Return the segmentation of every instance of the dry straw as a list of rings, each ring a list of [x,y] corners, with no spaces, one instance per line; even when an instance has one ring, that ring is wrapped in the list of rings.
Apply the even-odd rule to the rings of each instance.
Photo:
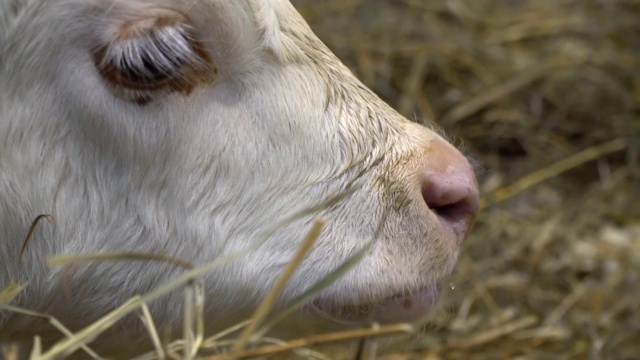
[[[466,150],[477,160],[484,207],[475,230],[465,245],[443,305],[423,331],[401,346],[382,350],[388,354],[368,354],[369,358],[401,360],[424,359],[636,359],[640,353],[640,167],[638,163],[640,148],[640,2],[636,0],[461,0],[439,1],[407,0],[299,0],[294,2],[319,35],[358,75],[365,83],[407,116],[421,122],[434,121],[452,135],[454,143],[463,138]],[[55,324],[66,337],[54,349],[33,349],[44,358],[60,358],[74,349],[92,355],[87,341],[128,313],[139,312],[157,349],[137,359],[197,357],[198,350],[215,351],[210,360],[230,355],[220,351],[234,347],[233,341],[225,340],[228,334],[246,331],[252,347],[236,344],[235,358],[303,358],[354,359],[356,355],[343,341],[384,334],[411,332],[413,328],[403,325],[321,335],[273,344],[261,329],[279,320],[266,303],[262,314],[210,338],[203,338],[198,324],[197,275],[209,269],[194,269],[164,287],[125,304],[89,328],[74,334]],[[190,324],[185,325],[185,338],[163,345],[144,304],[174,288],[187,286]],[[28,284],[14,284],[0,292],[0,305],[7,311],[7,302]],[[7,359],[17,358],[18,347],[8,347],[0,354]],[[114,261],[110,254],[90,257],[91,261]],[[150,261],[173,261],[157,258]]]

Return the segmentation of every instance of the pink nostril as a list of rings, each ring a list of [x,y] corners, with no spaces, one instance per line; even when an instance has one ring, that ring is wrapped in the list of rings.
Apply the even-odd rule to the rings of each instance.
[[[422,186],[422,196],[428,207],[434,211],[438,216],[443,224],[451,229],[459,240],[457,241],[462,241],[466,236],[471,226],[479,207],[479,194],[476,180],[473,172],[470,167],[465,166],[461,166],[461,168],[453,171],[439,174],[430,174],[423,179]]]

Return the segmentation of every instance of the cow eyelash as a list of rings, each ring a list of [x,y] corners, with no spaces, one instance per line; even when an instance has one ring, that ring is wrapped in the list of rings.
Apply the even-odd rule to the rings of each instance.
[[[145,104],[159,94],[175,91],[189,94],[199,83],[208,82],[216,72],[210,64],[210,59],[193,35],[193,29],[183,23],[176,26],[152,27],[147,29],[146,33],[137,33],[132,36],[114,41],[107,45],[101,46],[94,51],[94,61],[100,73],[111,85],[116,95],[140,104]]]

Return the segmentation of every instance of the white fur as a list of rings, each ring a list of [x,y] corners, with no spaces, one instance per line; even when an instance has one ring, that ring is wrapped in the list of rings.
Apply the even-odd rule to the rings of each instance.
[[[211,329],[219,329],[247,315],[267,292],[316,217],[325,218],[328,224],[314,249],[285,290],[281,304],[301,293],[367,243],[383,219],[381,237],[357,267],[319,296],[332,303],[370,303],[398,293],[433,285],[453,268],[460,246],[442,240],[433,215],[425,215],[424,204],[414,181],[416,164],[442,165],[428,150],[438,135],[401,117],[359,82],[313,34],[293,7],[285,0],[230,1],[226,0],[0,0],[0,133],[0,289],[13,280],[29,284],[14,304],[54,315],[71,328],[82,327],[134,295],[150,291],[183,271],[174,266],[152,261],[101,262],[76,267],[65,273],[63,268],[47,268],[45,258],[52,255],[106,252],[143,252],[166,255],[201,265],[248,247],[280,221],[352,188],[356,190],[340,203],[281,228],[255,252],[203,277],[207,296],[205,312]],[[114,90],[95,68],[91,49],[110,40],[109,34],[121,19],[158,8],[178,12],[189,20],[219,73],[189,93],[159,92],[144,106],[114,95]],[[158,324],[180,328],[181,293],[175,292],[150,305]],[[0,333],[33,330],[32,319],[0,313]],[[40,222],[19,265],[18,256],[30,224],[38,214],[51,214],[55,224]]]

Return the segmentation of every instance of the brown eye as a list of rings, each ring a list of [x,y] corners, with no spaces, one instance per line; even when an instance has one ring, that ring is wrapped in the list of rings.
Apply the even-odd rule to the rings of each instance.
[[[215,74],[208,55],[199,44],[194,35],[194,30],[179,16],[168,16],[164,15],[153,18],[145,18],[134,21],[123,22],[120,26],[120,31],[112,42],[97,48],[94,52],[94,61],[101,75],[112,84],[123,87],[128,90],[139,91],[171,90],[189,93],[196,86]],[[149,94],[144,94],[146,99]]]

